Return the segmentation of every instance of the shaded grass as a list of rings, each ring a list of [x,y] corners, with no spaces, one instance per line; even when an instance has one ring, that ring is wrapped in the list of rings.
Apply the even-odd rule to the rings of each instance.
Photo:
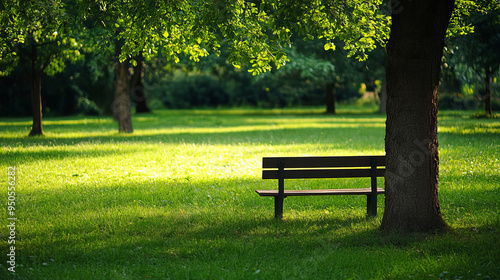
[[[17,274],[8,274],[3,260],[0,273],[14,279],[354,279],[395,279],[408,278],[453,279],[457,278],[482,279],[500,277],[499,234],[500,169],[498,144],[500,125],[496,120],[475,120],[460,112],[440,113],[440,199],[444,218],[455,230],[451,233],[436,236],[418,235],[382,235],[378,230],[383,212],[383,197],[379,202],[379,217],[369,219],[365,218],[366,200],[361,196],[287,198],[283,222],[273,220],[273,200],[259,197],[254,189],[276,188],[276,182],[260,180],[262,156],[275,156],[384,154],[384,115],[345,112],[336,116],[323,115],[319,109],[298,110],[234,110],[162,111],[134,117],[135,132],[131,135],[116,134],[116,124],[106,118],[58,118],[45,120],[46,137],[26,138],[30,122],[26,119],[0,120],[2,185],[6,185],[7,166],[16,166],[17,188]],[[340,180],[293,180],[286,186],[293,188],[365,187],[370,179]],[[7,257],[6,231],[0,233],[2,257]],[[6,188],[2,186],[2,206],[6,200]]]

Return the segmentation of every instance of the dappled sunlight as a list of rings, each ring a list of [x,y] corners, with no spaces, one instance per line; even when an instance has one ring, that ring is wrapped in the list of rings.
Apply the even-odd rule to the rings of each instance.
[[[483,124],[482,124],[478,126],[469,127],[457,126],[439,126],[438,129],[438,133],[444,133],[467,134],[477,134],[481,133],[484,134],[499,134],[500,136],[500,121],[499,123]]]
[[[274,199],[260,197],[254,190],[278,188],[276,180],[262,180],[262,156],[326,156],[384,154],[384,136],[385,118],[378,115],[329,116],[325,115],[250,115],[245,113],[202,111],[198,114],[175,113],[167,118],[156,115],[134,117],[134,134],[117,134],[113,122],[86,124],[77,117],[74,123],[66,119],[50,124],[44,137],[27,137],[24,127],[12,125],[0,128],[0,154],[2,166],[16,165],[16,190],[20,203],[18,231],[22,233],[21,255],[35,256],[22,264],[29,272],[50,267],[64,267],[68,259],[82,267],[94,267],[95,262],[105,259],[112,262],[99,264],[99,269],[111,270],[118,266],[129,267],[136,258],[152,260],[141,264],[151,270],[190,267],[218,272],[222,269],[245,268],[247,279],[258,274],[264,276],[267,271],[282,269],[267,266],[277,259],[295,266],[309,262],[326,267],[341,260],[349,266],[362,258],[362,265],[385,268],[383,276],[406,276],[408,265],[417,270],[422,262],[431,273],[441,273],[459,263],[487,256],[491,245],[485,247],[481,240],[491,241],[497,227],[499,155],[495,134],[487,131],[464,134],[452,132],[471,128],[478,122],[454,124],[452,119],[443,124],[440,136],[440,198],[442,210],[448,223],[459,230],[460,234],[432,237],[387,237],[379,232],[385,200],[381,197],[378,204],[379,216],[366,219],[366,197],[360,196],[290,197],[286,199],[283,221],[274,220]],[[285,185],[290,189],[353,188],[370,186],[369,178],[356,179],[290,180]],[[481,246],[481,250],[473,256],[461,252],[464,245]],[[482,129],[498,129],[494,121],[478,127]],[[385,179],[379,178],[378,183],[382,186]],[[415,278],[423,275],[416,271]],[[239,261],[244,254],[244,264]]]
[[[298,118],[296,117],[278,116],[274,118],[266,118],[268,119],[260,118],[250,118],[245,121],[251,123],[253,122],[266,123],[274,124],[272,123],[286,123],[290,122],[295,123],[326,123],[333,124],[350,123],[354,123],[362,125],[369,124],[369,123],[376,124],[382,123],[385,124],[386,119],[381,117],[376,117],[374,116],[369,118],[363,117],[358,117],[354,116],[349,118],[341,115],[335,117],[327,116],[313,118],[309,117],[304,117]]]
[[[136,130],[133,135],[124,135],[124,137],[131,137],[135,135],[140,136],[153,136],[158,135],[181,134],[199,134],[222,133],[236,133],[241,132],[264,131],[268,131],[290,129],[304,129],[306,128],[311,129],[318,128],[316,129],[325,128],[353,128],[374,127],[381,128],[385,127],[385,124],[365,124],[351,123],[353,124],[345,123],[316,123],[308,121],[297,123],[288,123],[264,125],[243,126],[231,127],[178,127],[163,129]]]
[[[240,118],[235,126],[235,120],[222,118],[207,122],[204,126],[190,120],[181,125],[177,123],[162,122],[158,117],[135,117],[134,120],[137,124],[154,122],[156,127],[152,128],[135,128],[134,132],[129,134],[119,134],[113,126],[112,119],[86,119],[64,120],[47,120],[43,122],[46,129],[45,136],[41,137],[29,138],[41,140],[47,139],[96,138],[98,141],[100,137],[110,137],[118,139],[126,139],[141,136],[154,136],[182,134],[206,134],[231,133],[284,130],[295,129],[308,129],[365,128],[385,128],[385,118],[325,118],[321,117],[315,118],[299,118],[295,117],[291,118],[278,117],[274,118]],[[26,138],[31,122],[1,122],[0,124],[8,128],[0,132],[0,139],[13,139]],[[79,125],[87,125],[89,129],[79,132],[75,132],[74,127]]]
[[[73,132],[47,132],[45,138],[64,139],[84,137],[92,138],[107,137],[112,137],[118,139],[123,139],[132,138],[138,136],[158,136],[163,135],[165,136],[179,134],[206,134],[229,133],[268,131],[295,129],[325,129],[348,128],[385,128],[385,120],[376,121],[368,119],[354,119],[328,120],[309,119],[293,120],[284,120],[278,121],[275,119],[266,121],[269,124],[253,125],[207,127],[175,126],[167,128],[141,129],[135,129],[133,133],[127,134],[123,133],[119,134],[115,131],[97,131]],[[0,138],[8,138],[12,139],[19,138],[19,133],[7,133],[0,134]],[[253,120],[254,122],[263,123],[263,120]]]

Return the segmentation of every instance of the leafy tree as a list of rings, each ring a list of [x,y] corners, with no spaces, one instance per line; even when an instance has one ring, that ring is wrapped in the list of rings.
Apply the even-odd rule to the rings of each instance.
[[[323,40],[294,40],[293,44],[296,46],[297,50],[300,54],[332,65],[336,69],[328,71],[321,71],[318,76],[318,82],[322,80],[325,92],[326,110],[327,114],[336,114],[337,89],[347,89],[350,84],[358,84],[366,81],[363,73],[366,72],[366,61],[359,61],[355,59],[347,57],[347,52],[342,48],[343,42],[334,39],[334,45],[327,45],[326,50],[325,49]],[[315,72],[326,68],[320,67]],[[292,62],[297,59],[290,57]],[[301,64],[297,60],[296,64]],[[369,59],[372,60],[372,54]],[[284,69],[285,71],[288,67],[288,65]],[[330,51],[335,48],[334,52]]]
[[[132,101],[136,102],[136,112],[149,112],[145,99],[144,88],[142,83],[143,69],[143,50],[137,51],[134,56],[127,57],[121,56],[121,50],[129,47],[126,40],[119,35],[132,25],[134,25],[133,14],[134,7],[141,7],[142,3],[103,1],[82,1],[85,8],[84,19],[89,28],[93,42],[92,43],[95,49],[102,50],[101,56],[101,60],[107,59],[112,61],[114,72],[114,100],[111,106],[114,120],[118,121],[119,133],[132,133],[133,129],[131,109]],[[150,54],[145,57],[149,58]]]
[[[299,100],[312,99],[314,91],[322,92],[326,90],[334,91],[329,86],[335,78],[335,67],[330,61],[317,58],[314,54],[300,51],[292,45],[292,48],[286,51],[287,56],[290,61],[282,69],[261,75],[265,79],[271,81],[279,86],[278,90],[281,96],[285,98],[283,105],[293,105],[290,101]],[[328,104],[334,105],[334,100]]]
[[[42,118],[42,107],[41,84],[43,73],[52,74],[60,72],[64,69],[66,61],[75,61],[80,55],[79,50],[82,46],[77,36],[78,30],[75,20],[77,11],[76,6],[71,5],[71,1],[52,0],[48,1],[35,0],[31,1],[18,1],[14,0],[2,2],[0,9],[0,48],[2,69],[0,75],[8,75],[18,63],[22,66],[30,85],[32,111],[33,115],[33,123],[29,136],[43,135]]]
[[[453,57],[458,57],[460,63],[464,63],[468,65],[479,75],[483,77],[484,83],[484,90],[485,110],[486,114],[492,115],[491,96],[491,86],[492,78],[499,69],[500,65],[500,54],[498,51],[500,48],[500,3],[494,0],[479,1],[486,11],[482,12],[477,11],[473,13],[468,18],[468,22],[474,26],[474,32],[458,39],[453,42],[457,46],[456,55]]]

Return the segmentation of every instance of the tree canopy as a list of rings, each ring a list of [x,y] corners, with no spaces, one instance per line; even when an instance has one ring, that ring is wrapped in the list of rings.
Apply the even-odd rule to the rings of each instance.
[[[492,115],[491,96],[491,84],[492,76],[497,72],[500,67],[500,55],[498,51],[500,48],[500,3],[493,1],[479,1],[478,3],[484,8],[484,12],[474,12],[468,17],[467,21],[474,26],[474,32],[453,41],[456,47],[453,58],[455,58],[453,63],[463,63],[467,65],[472,69],[480,76],[484,79],[485,86],[484,93],[480,94],[479,99],[485,101],[485,110],[487,115]]]
[[[33,115],[33,125],[29,135],[33,136],[43,134],[42,119],[41,77],[43,73],[52,74],[62,71],[65,65],[65,61],[74,61],[81,55],[79,50],[83,45],[78,39],[78,26],[75,22],[77,18],[77,7],[68,2],[58,0],[46,1],[36,0],[34,1],[12,1],[4,2],[0,8],[0,49],[1,57],[0,64],[4,70],[0,70],[0,75],[5,75],[11,72],[18,63],[22,66],[30,84],[31,98],[31,104]]]
[[[19,62],[26,67],[35,61],[35,70],[52,74],[63,71],[66,61],[73,61],[80,56],[80,49],[84,46],[78,37],[78,27],[75,23],[76,19],[76,7],[69,5],[64,1],[14,1],[3,2],[0,8],[0,53],[2,54],[0,75],[8,75]]]
[[[195,61],[211,53],[220,53],[223,45],[230,54],[229,59],[234,66],[248,65],[253,73],[257,74],[269,71],[273,65],[278,68],[286,64],[287,58],[284,49],[291,45],[291,37],[295,34],[311,39],[316,37],[325,40],[325,49],[335,49],[334,39],[338,38],[345,42],[345,48],[350,55],[362,59],[366,58],[366,53],[376,47],[375,41],[384,42],[388,39],[390,17],[379,8],[383,1],[299,1],[289,2],[272,0],[262,1],[258,4],[251,1],[152,1],[138,2],[104,1],[94,2],[88,9],[89,13],[97,9],[105,14],[118,11],[121,16],[117,23],[122,27],[118,36],[126,41],[122,50],[121,60],[143,51],[145,56],[155,55],[159,50],[166,57],[175,61],[179,61],[179,55],[185,55]]]

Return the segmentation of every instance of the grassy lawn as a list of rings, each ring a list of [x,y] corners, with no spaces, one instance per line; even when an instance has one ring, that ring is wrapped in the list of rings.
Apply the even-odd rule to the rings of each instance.
[[[440,112],[439,124],[440,158],[440,200],[443,213],[453,232],[440,235],[384,235],[378,229],[383,214],[384,198],[379,198],[379,217],[366,219],[366,200],[365,196],[293,197],[285,199],[284,221],[275,221],[272,198],[260,198],[253,190],[278,187],[276,181],[260,179],[262,156],[349,155],[384,154],[385,116],[362,111],[342,110],[335,116],[321,115],[322,109],[291,110],[215,110],[157,111],[150,114],[133,116],[134,133],[130,135],[117,134],[117,124],[107,117],[46,118],[44,122],[45,137],[27,138],[31,124],[29,119],[0,119],[0,180],[1,186],[0,279],[463,279],[500,279],[500,120],[470,119],[470,113]],[[8,167],[15,167],[16,273],[7,272],[8,236]],[[346,180],[290,180],[289,188],[320,188],[367,187],[370,179]]]

